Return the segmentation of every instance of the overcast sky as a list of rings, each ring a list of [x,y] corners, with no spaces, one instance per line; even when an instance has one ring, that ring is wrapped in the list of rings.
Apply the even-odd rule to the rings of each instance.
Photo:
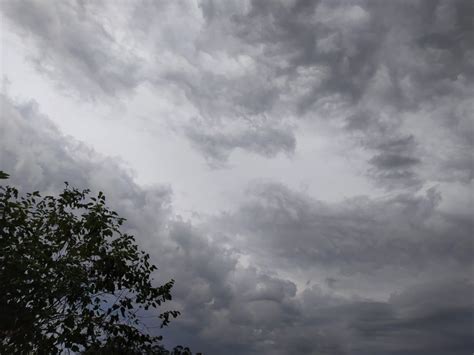
[[[469,0],[379,1],[338,0],[114,1],[64,1],[2,0],[1,4],[1,52],[0,169],[11,174],[10,183],[22,189],[56,193],[66,180],[75,186],[105,192],[112,207],[128,220],[127,226],[159,267],[157,281],[176,280],[174,305],[183,315],[164,331],[167,344],[183,343],[207,354],[352,354],[356,355],[471,354],[474,349],[473,233],[474,57],[474,2]]]

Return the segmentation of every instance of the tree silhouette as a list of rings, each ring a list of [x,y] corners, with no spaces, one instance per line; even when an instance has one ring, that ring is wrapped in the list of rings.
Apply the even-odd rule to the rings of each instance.
[[[151,308],[156,308],[173,297],[170,293],[174,280],[159,286],[153,286],[152,274],[157,268],[150,263],[150,256],[137,247],[134,237],[122,232],[120,228],[125,220],[107,207],[104,194],[100,191],[97,197],[89,197],[90,191],[72,188],[67,185],[59,196],[42,196],[37,191],[21,196],[16,188],[8,186],[0,186],[0,284],[2,288],[0,295],[0,354],[38,353],[57,354],[68,350],[90,354],[104,353],[111,354],[191,354],[190,350],[179,346],[170,352],[160,344],[161,336],[152,336],[141,319],[141,313]],[[165,311],[156,316],[160,320],[161,326],[166,326],[172,318],[178,316],[179,311]],[[0,171],[0,179],[8,179],[8,174]]]

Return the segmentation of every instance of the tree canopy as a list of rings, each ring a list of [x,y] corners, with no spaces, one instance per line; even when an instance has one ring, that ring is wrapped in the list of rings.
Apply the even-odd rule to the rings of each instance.
[[[159,307],[162,303],[172,299],[171,292],[174,280],[155,287],[151,274],[157,269],[150,261],[150,256],[139,249],[133,236],[120,231],[125,219],[106,206],[106,199],[102,191],[95,197],[90,197],[90,191],[72,188],[66,183],[65,189],[57,196],[43,196],[37,191],[21,195],[16,188],[9,186],[0,186],[0,283],[2,287],[0,298],[0,353],[39,353],[57,354],[67,350],[89,354],[105,353],[136,354],[190,354],[189,349],[178,346],[171,353],[160,344],[161,336],[153,336],[141,319],[142,312]],[[158,314],[161,326],[166,326],[171,319],[179,315],[179,311],[166,311]],[[8,179],[8,174],[0,171],[0,179]]]

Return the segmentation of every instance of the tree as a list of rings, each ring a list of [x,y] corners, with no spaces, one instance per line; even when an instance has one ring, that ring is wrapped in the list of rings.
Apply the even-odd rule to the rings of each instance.
[[[100,191],[97,197],[90,197],[90,191],[72,188],[66,183],[65,189],[58,197],[50,196],[42,197],[38,191],[21,196],[16,188],[8,186],[0,186],[0,284],[2,288],[0,295],[0,353],[38,353],[57,354],[67,350],[91,354],[103,353],[112,354],[191,354],[187,348],[177,347],[171,352],[166,351],[160,344],[161,337],[152,336],[141,319],[141,312],[157,307],[172,298],[170,293],[174,280],[159,286],[153,286],[152,272],[157,268],[150,263],[150,255],[138,249],[133,236],[123,233],[120,229],[125,219],[107,207],[104,194]],[[161,326],[167,325],[180,312],[167,310],[159,315]],[[9,175],[0,171],[0,179],[6,179]]]

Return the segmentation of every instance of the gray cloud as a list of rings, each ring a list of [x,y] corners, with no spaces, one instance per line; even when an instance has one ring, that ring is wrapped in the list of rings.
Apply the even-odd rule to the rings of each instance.
[[[266,2],[252,1],[246,6],[241,2],[201,1],[199,5],[179,2],[157,4],[152,1],[140,1],[134,6],[69,2],[54,5],[23,0],[18,2],[7,1],[2,4],[2,11],[19,32],[32,39],[35,46],[32,56],[38,67],[62,86],[80,92],[83,97],[103,97],[124,94],[145,83],[158,93],[165,87],[174,87],[181,91],[199,115],[199,126],[194,122],[195,113],[190,113],[188,122],[176,124],[213,166],[223,166],[234,149],[241,149],[272,158],[280,152],[293,152],[297,144],[291,131],[302,121],[323,121],[332,126],[350,128],[338,131],[356,139],[351,142],[373,155],[367,159],[369,176],[386,188],[412,187],[419,188],[427,178],[426,168],[431,178],[471,181],[473,168],[467,153],[472,147],[472,119],[472,104],[474,65],[474,44],[472,39],[474,8],[469,0],[378,3],[374,1],[274,1]],[[428,147],[426,132],[412,132],[412,116],[424,115],[432,128],[441,125],[450,140],[456,140],[457,148],[450,151],[449,157]],[[374,146],[401,139],[409,134],[417,148],[396,156]],[[231,133],[221,128],[235,124],[240,126],[240,134]],[[264,129],[275,134],[256,132],[264,119],[269,121]],[[154,21],[158,18],[179,18],[179,21]],[[120,15],[112,25],[114,12]]]
[[[379,168],[391,169],[396,168],[407,166],[411,166],[419,163],[418,159],[406,156],[393,154],[385,154],[383,155],[378,155],[371,159],[370,163]]]
[[[365,278],[379,284],[379,288],[383,290],[384,281],[397,277],[400,281],[422,277],[430,277],[441,270],[449,276],[471,269],[472,231],[474,226],[471,220],[441,213],[437,207],[440,200],[440,194],[431,188],[424,196],[398,195],[380,200],[372,200],[364,197],[349,199],[339,204],[329,204],[315,200],[276,184],[257,185],[249,195],[248,201],[237,212],[222,215],[212,227],[217,232],[227,234],[232,243],[254,256],[256,260],[269,269],[286,270],[295,268],[307,275],[324,270],[334,277],[338,275],[347,280],[347,275],[357,275],[358,279]],[[440,260],[450,266],[441,268]]]
[[[69,92],[79,93],[81,98],[92,99],[103,99],[135,88],[144,78],[141,69],[141,59],[135,55],[134,51],[118,41],[98,13],[103,13],[108,10],[90,2],[70,1],[50,3],[26,0],[20,1],[3,1],[1,7],[6,19],[10,20],[20,35],[33,44],[34,50],[31,54],[31,59],[38,70],[54,80],[62,88]]]
[[[195,125],[190,125],[184,129],[187,136],[196,148],[202,152],[210,164],[215,166],[219,166],[226,162],[229,155],[236,148],[244,149],[253,152],[269,157],[273,157],[281,151],[283,151],[289,154],[293,153],[296,143],[295,138],[291,130],[286,127],[274,127],[270,124],[265,122],[263,124],[249,128],[244,126],[243,128],[233,127],[230,131],[228,126],[215,129],[211,131],[208,129],[204,130]]]
[[[255,78],[253,70],[246,73],[250,83],[272,76],[278,99],[274,91],[268,96],[273,98],[265,110],[273,117],[282,112],[288,112],[297,117],[313,118],[315,113],[321,112],[328,99],[350,108],[328,116],[353,117],[353,111],[370,112],[371,118],[360,122],[358,141],[375,156],[368,161],[372,166],[368,174],[382,185],[387,187],[420,186],[423,179],[421,172],[425,155],[422,150],[412,149],[399,157],[391,156],[373,146],[374,139],[380,146],[385,141],[394,141],[404,136],[405,116],[417,112],[424,104],[436,110],[444,105],[439,101],[452,96],[454,90],[459,91],[449,104],[453,108],[466,103],[462,96],[472,94],[472,40],[468,34],[472,29],[472,24],[466,20],[473,12],[472,4],[466,1],[442,2],[423,1],[412,4],[397,2],[390,5],[364,1],[340,2],[319,1],[309,2],[251,2],[248,10],[228,8],[210,1],[203,4],[208,27],[203,34],[211,36],[207,41],[221,42],[215,37],[226,38],[229,44],[217,49],[226,51],[231,55],[238,49],[252,58],[260,78]],[[412,135],[412,147],[423,142],[423,137]],[[229,94],[225,99],[235,108],[239,106]],[[221,81],[218,88],[227,87],[231,82]],[[450,120],[448,130],[453,130],[457,124]],[[433,125],[439,124],[437,115],[432,116]],[[226,13],[232,15],[228,21],[220,17]],[[355,128],[356,120],[350,118],[350,127]],[[453,89],[460,84],[465,85],[460,94],[459,89]],[[254,97],[252,90],[246,90],[249,96]],[[390,162],[398,163],[396,171]],[[401,160],[411,163],[400,166]],[[463,150],[473,145],[463,144]],[[230,81],[241,87],[240,82]]]
[[[464,353],[474,345],[471,335],[472,330],[473,306],[472,297],[474,291],[473,284],[464,280],[452,279],[440,283],[430,284],[421,284],[392,296],[387,304],[378,305],[368,304],[369,310],[357,307],[351,327],[360,338],[352,353],[359,354],[415,354],[426,353],[441,354],[445,353],[458,354]]]

